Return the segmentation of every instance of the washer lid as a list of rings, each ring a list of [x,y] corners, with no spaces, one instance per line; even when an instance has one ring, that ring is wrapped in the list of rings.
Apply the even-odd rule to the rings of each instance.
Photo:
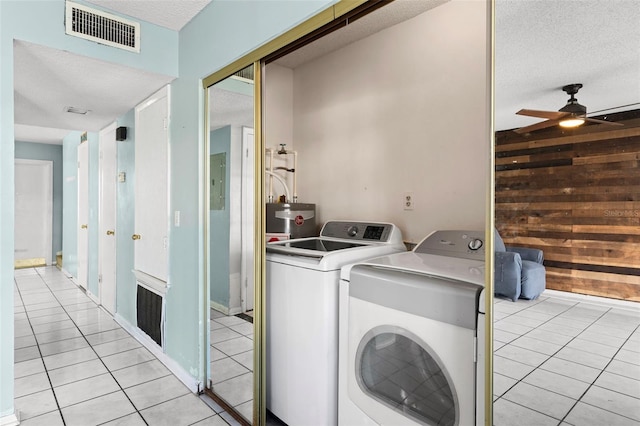
[[[306,239],[284,240],[267,246],[268,250],[275,252],[281,251],[281,248],[301,250],[296,252],[301,255],[306,255],[314,257],[321,257],[327,252],[365,246],[367,244],[355,243],[347,241],[332,240],[320,238],[304,238]],[[308,250],[308,252],[303,252],[302,250]]]
[[[362,261],[366,259],[407,250],[403,244],[353,242],[336,239],[316,238],[289,240],[266,244],[266,261],[287,264],[293,266],[322,271],[330,271],[339,270],[346,265]],[[317,243],[329,248],[337,249],[326,251],[296,247],[299,243],[313,245]],[[316,239],[320,241],[308,241]]]

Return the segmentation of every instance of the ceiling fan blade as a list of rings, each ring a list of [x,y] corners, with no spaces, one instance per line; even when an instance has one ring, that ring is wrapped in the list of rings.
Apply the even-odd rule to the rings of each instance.
[[[554,120],[561,118],[567,114],[566,112],[554,111],[530,110],[532,109],[522,109],[515,114],[529,116],[540,118],[544,118]]]
[[[551,127],[559,123],[560,120],[555,119],[553,120],[548,120],[544,121],[531,125],[516,129],[514,131],[519,134],[529,133],[529,132],[544,128]]]
[[[587,121],[601,124],[605,124],[619,126],[623,126],[623,124],[621,123],[608,121],[590,118],[585,118],[587,117],[583,118]]]

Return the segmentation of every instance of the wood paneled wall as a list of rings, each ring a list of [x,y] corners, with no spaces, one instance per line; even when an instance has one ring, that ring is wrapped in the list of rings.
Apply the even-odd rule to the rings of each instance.
[[[640,110],[619,115],[623,127],[603,125],[586,125],[574,130],[560,130],[558,126],[522,137],[511,130],[496,133],[496,161],[495,208],[496,226],[507,245],[519,245],[543,249],[547,274],[547,288],[577,293],[640,301]]]

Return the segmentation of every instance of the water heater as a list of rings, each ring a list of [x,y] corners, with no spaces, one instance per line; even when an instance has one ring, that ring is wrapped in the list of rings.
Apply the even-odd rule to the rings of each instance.
[[[303,203],[266,203],[266,233],[284,233],[289,234],[291,239],[317,236],[315,216],[315,204]]]

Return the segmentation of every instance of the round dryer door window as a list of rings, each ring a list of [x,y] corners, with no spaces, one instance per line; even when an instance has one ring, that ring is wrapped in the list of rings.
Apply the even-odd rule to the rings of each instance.
[[[356,377],[360,388],[366,394],[402,415],[426,425],[456,425],[458,417],[457,398],[449,376],[438,357],[424,341],[407,330],[398,327],[382,326],[369,331],[360,342],[356,355]]]

